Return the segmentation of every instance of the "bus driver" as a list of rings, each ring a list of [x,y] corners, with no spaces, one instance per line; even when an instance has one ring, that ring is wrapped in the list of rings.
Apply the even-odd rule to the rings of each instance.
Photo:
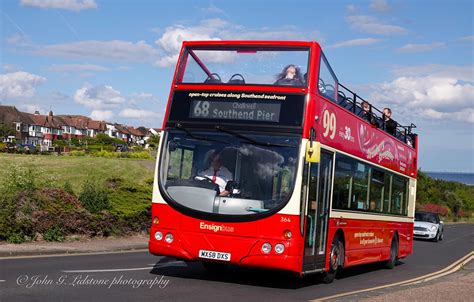
[[[199,173],[199,176],[203,176],[209,179],[214,183],[218,185],[220,192],[219,196],[227,196],[231,193],[225,189],[227,182],[233,180],[232,174],[226,167],[222,166],[222,161],[219,153],[213,153],[211,156],[211,160],[209,168]]]

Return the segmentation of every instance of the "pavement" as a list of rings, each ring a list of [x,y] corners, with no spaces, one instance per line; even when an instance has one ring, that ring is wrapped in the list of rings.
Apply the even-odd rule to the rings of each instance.
[[[69,239],[64,242],[48,242],[44,241],[34,242],[29,242],[18,244],[0,243],[0,257],[19,256],[30,256],[43,255],[66,254],[91,253],[113,252],[122,251],[140,250],[147,249],[149,236],[146,234],[137,234],[139,235],[115,238],[117,237],[97,238],[88,239],[79,237]]]
[[[474,263],[472,260],[455,273],[436,279],[422,283],[400,286],[391,287],[373,291],[356,294],[339,299],[335,299],[330,301],[347,301],[380,302],[405,301],[474,301],[473,295],[474,291]]]

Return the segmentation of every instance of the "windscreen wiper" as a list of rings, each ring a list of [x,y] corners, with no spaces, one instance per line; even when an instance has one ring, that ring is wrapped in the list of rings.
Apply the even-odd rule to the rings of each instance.
[[[189,130],[179,123],[176,123],[176,125],[171,127],[172,128],[184,131],[186,133],[191,137],[197,140],[202,140],[216,142],[225,144],[229,144],[229,142],[219,140],[206,137],[202,136],[199,136],[194,134]]]
[[[294,147],[294,145],[286,144],[278,144],[267,142],[262,142],[237,132],[224,128],[221,126],[217,126],[214,128],[218,131],[224,132],[232,135],[245,140],[255,145],[265,146],[270,147]]]

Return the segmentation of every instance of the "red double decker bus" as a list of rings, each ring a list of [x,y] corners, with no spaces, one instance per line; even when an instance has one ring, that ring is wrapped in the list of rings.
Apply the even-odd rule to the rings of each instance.
[[[403,126],[392,120],[388,122],[376,108],[339,83],[317,42],[247,41],[196,41],[183,43],[171,88],[156,165],[152,205],[152,221],[149,244],[151,254],[171,256],[188,261],[202,261],[207,268],[218,269],[229,264],[243,266],[278,269],[297,273],[301,276],[312,273],[324,273],[326,281],[330,282],[341,268],[373,262],[384,262],[391,269],[399,259],[412,253],[413,220],[415,204],[417,162],[417,135],[411,132],[415,125]]]

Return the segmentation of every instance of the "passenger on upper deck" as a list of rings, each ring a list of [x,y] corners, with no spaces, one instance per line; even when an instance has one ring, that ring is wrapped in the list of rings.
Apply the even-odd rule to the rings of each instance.
[[[282,72],[277,75],[277,79],[274,84],[277,85],[287,85],[300,86],[304,85],[303,79],[299,68],[292,64],[290,64],[283,69]]]
[[[366,119],[370,123],[375,126],[378,126],[376,118],[374,114],[372,113],[371,106],[367,101],[363,101],[361,104],[362,110],[363,110],[361,114],[362,114],[362,118]]]
[[[388,133],[394,136],[396,135],[396,133],[397,123],[392,119],[391,118],[391,113],[392,113],[390,108],[386,107],[383,111],[383,118],[384,130]]]

